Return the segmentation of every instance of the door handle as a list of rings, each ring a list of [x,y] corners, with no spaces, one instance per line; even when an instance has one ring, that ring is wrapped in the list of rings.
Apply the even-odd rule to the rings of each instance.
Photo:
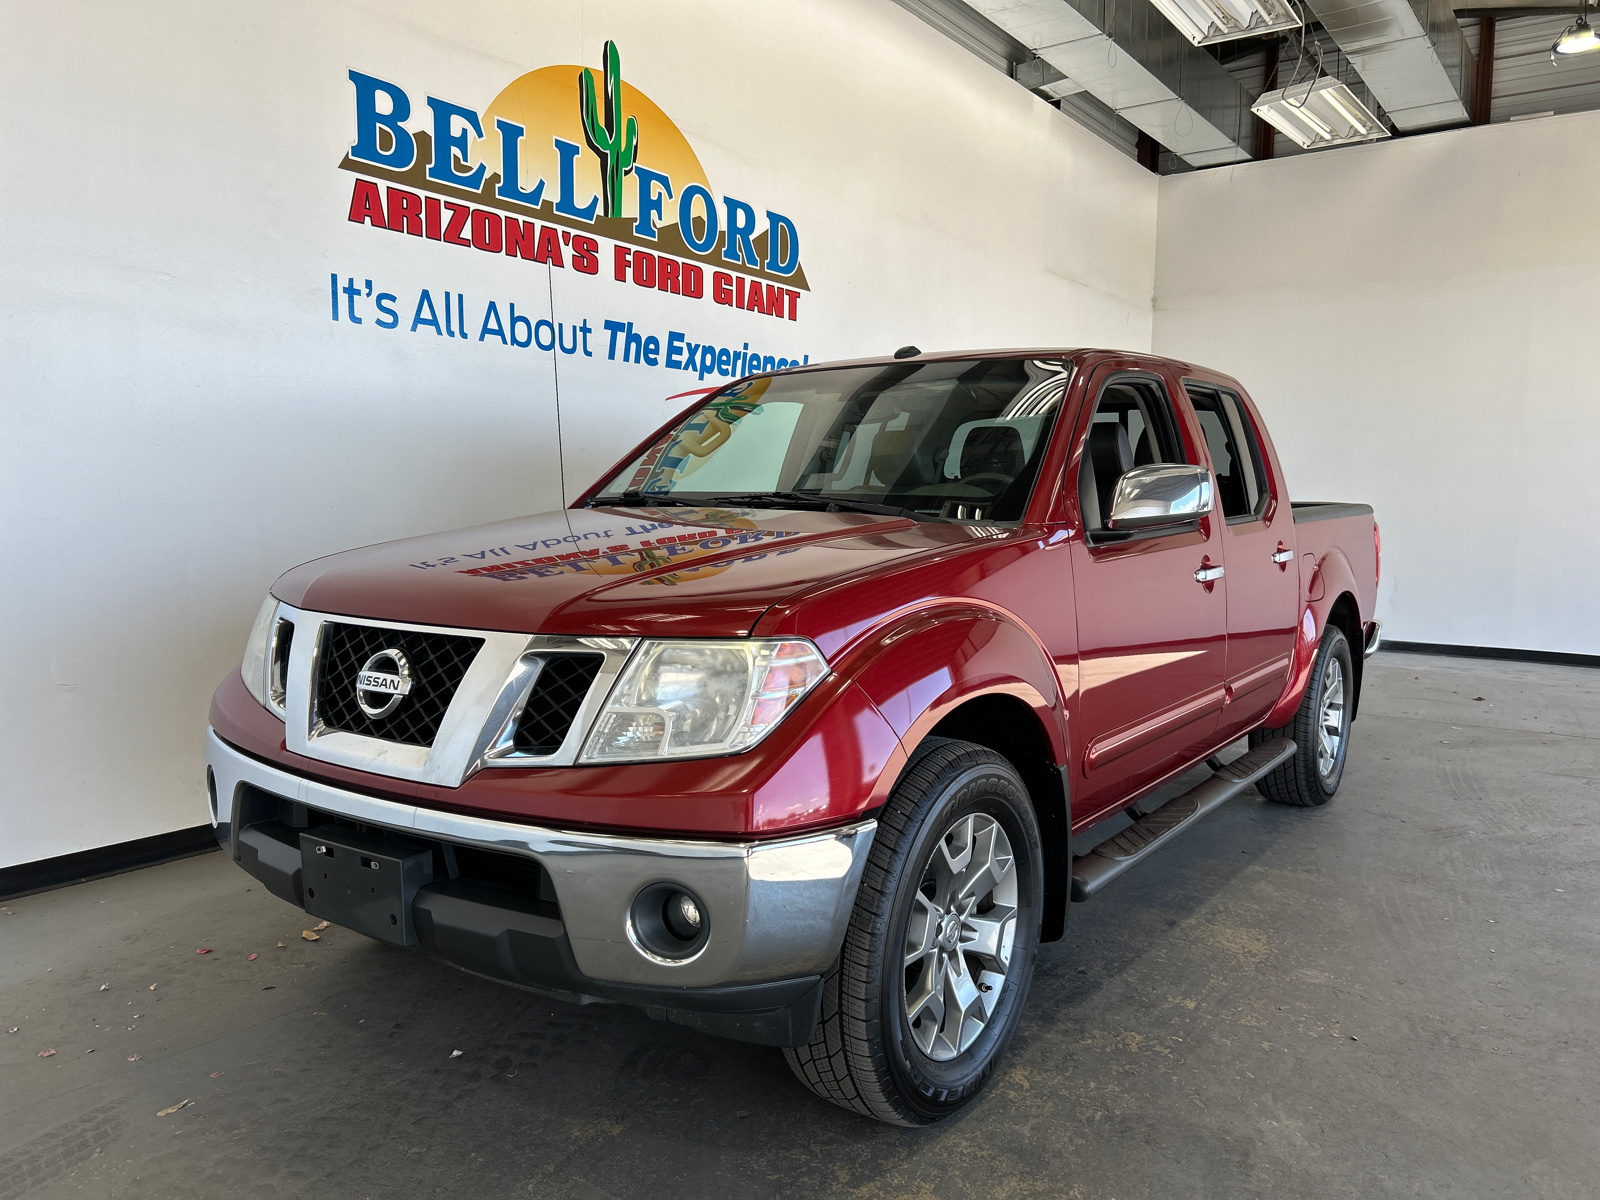
[[[1271,561],[1278,565],[1286,564],[1294,559],[1294,551],[1285,548],[1281,548],[1271,555]]]
[[[1195,581],[1205,584],[1209,584],[1224,578],[1225,570],[1222,565],[1201,567],[1194,572]]]

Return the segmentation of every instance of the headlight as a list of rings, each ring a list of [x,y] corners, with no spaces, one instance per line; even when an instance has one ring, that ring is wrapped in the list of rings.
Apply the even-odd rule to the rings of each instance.
[[[251,695],[263,706],[267,706],[266,677],[268,651],[277,600],[269,595],[263,603],[256,617],[247,642],[241,667],[242,677]]]
[[[829,671],[817,647],[804,639],[741,639],[725,641],[647,641],[642,643],[618,681],[587,742],[581,761],[593,763],[704,757],[740,752],[759,742]]]
[[[248,639],[241,667],[241,674],[249,692],[259,703],[281,716],[283,712],[287,664],[294,626],[291,621],[278,616],[279,601],[269,594],[258,613]]]

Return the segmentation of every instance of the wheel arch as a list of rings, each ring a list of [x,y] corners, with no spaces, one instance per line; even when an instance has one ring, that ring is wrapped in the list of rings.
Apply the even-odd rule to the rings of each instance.
[[[968,699],[944,716],[930,732],[927,738],[950,738],[978,744],[998,753],[1015,767],[1028,790],[1039,825],[1043,858],[1044,908],[1041,925],[1041,941],[1058,941],[1064,934],[1070,902],[1071,853],[1069,804],[1065,774],[1052,758],[1050,742],[1035,713],[1014,696],[1001,693],[988,693]]]
[[[838,663],[874,703],[900,739],[906,758],[892,768],[877,794],[886,798],[930,738],[955,738],[987,747],[1010,761],[1027,786],[1039,824],[1044,858],[1045,907],[1041,939],[1057,940],[1063,933],[1070,894],[1070,807],[1063,767],[1069,761],[1064,698],[1053,664],[1038,638],[1009,612],[967,600],[959,604],[934,605],[903,613],[860,639]]]
[[[1353,723],[1358,715],[1364,666],[1363,639],[1363,626],[1354,592],[1348,590],[1340,593],[1330,607],[1325,623],[1339,628],[1344,634],[1349,644],[1353,678],[1350,705],[1350,718]]]
[[[1283,725],[1293,716],[1308,686],[1321,640],[1330,623],[1341,629],[1349,642],[1353,669],[1351,715],[1352,722],[1358,711],[1362,676],[1364,620],[1360,610],[1354,574],[1344,554],[1335,548],[1316,561],[1302,581],[1302,607],[1297,629],[1293,661],[1288,682],[1278,701],[1262,722],[1262,727],[1275,728]]]

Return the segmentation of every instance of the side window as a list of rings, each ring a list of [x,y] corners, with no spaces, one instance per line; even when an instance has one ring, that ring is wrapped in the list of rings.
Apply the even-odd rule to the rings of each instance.
[[[1117,379],[1103,387],[1090,424],[1079,476],[1079,497],[1086,531],[1103,531],[1117,481],[1131,468],[1156,463],[1181,463],[1185,461],[1170,400],[1161,382],[1143,378]]]
[[[1235,434],[1235,441],[1240,450],[1248,471],[1253,515],[1258,516],[1265,510],[1269,491],[1259,441],[1249,414],[1237,396],[1228,392],[1221,392],[1222,398]]]
[[[1190,386],[1187,390],[1204,434],[1217,481],[1218,503],[1228,521],[1249,520],[1260,514],[1266,503],[1266,489],[1260,463],[1260,452],[1236,397],[1229,393]]]

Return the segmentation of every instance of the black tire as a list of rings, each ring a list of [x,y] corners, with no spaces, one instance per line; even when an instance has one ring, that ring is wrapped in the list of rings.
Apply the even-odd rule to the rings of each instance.
[[[1322,806],[1334,797],[1341,781],[1349,746],[1351,703],[1355,678],[1349,642],[1340,628],[1330,625],[1323,635],[1306,692],[1291,724],[1278,729],[1253,731],[1249,738],[1251,749],[1274,737],[1290,737],[1298,746],[1294,756],[1263,778],[1257,785],[1262,796],[1271,801],[1305,807]],[[1330,754],[1322,739],[1322,721],[1335,679],[1341,695],[1337,699],[1338,744]]]
[[[1018,1023],[1032,977],[1041,923],[1043,863],[1039,828],[1026,787],[1009,761],[983,747],[961,741],[930,739],[914,758],[879,816],[879,823],[839,958],[824,980],[821,1019],[809,1044],[784,1051],[795,1076],[819,1096],[856,1113],[905,1127],[926,1125],[954,1113],[974,1098],[992,1074]],[[1008,957],[984,958],[976,929],[1003,929],[1010,907],[1016,910]],[[944,868],[964,845],[969,847],[965,873]],[[915,937],[922,958],[905,967],[908,937]],[[1003,864],[1003,843],[1009,843],[1011,874],[978,863]],[[941,909],[940,895],[967,897]],[[966,996],[964,1007],[946,1008],[945,1000]],[[989,878],[1011,880],[980,893]],[[918,1004],[916,1025],[906,1015],[912,1003]],[[950,1012],[969,1014],[952,1022]]]

